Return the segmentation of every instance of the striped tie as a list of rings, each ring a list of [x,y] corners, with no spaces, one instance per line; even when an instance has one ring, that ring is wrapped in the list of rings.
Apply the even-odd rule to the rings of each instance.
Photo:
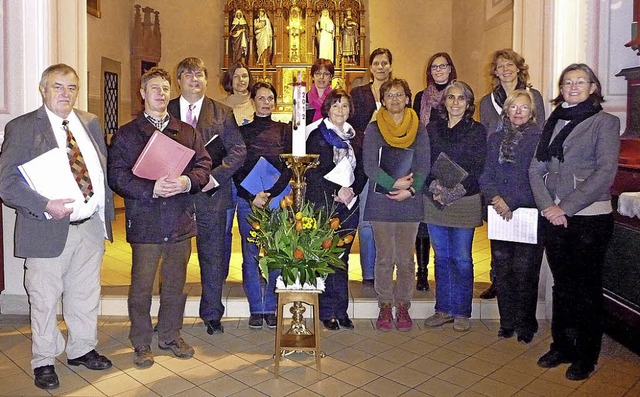
[[[67,136],[67,152],[69,160],[69,164],[73,175],[85,199],[85,203],[89,201],[89,199],[94,195],[91,179],[83,157],[79,147],[72,133],[68,127],[68,120],[64,120],[62,124]]]
[[[196,128],[197,124],[197,120],[194,114],[195,105],[193,104],[189,104],[187,113],[186,118],[186,122],[192,126],[192,127]]]

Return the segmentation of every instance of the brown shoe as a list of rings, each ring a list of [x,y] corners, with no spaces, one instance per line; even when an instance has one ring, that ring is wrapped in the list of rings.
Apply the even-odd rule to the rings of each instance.
[[[189,358],[193,356],[195,352],[193,348],[188,344],[184,341],[182,337],[178,337],[178,338],[174,340],[169,342],[165,342],[159,341],[157,346],[161,349],[166,350],[171,350],[176,357],[183,358]]]
[[[146,368],[151,367],[154,363],[154,359],[153,354],[149,345],[142,345],[140,346],[136,346],[134,350],[134,364],[139,368]]]

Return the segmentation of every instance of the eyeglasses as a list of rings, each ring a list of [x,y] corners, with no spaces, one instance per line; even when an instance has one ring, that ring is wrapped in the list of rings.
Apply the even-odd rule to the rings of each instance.
[[[443,70],[447,69],[450,65],[448,64],[434,64],[430,66],[431,71]]]
[[[406,96],[406,94],[402,92],[398,92],[396,93],[389,93],[385,94],[385,98],[389,99],[393,99],[396,98],[400,99]]]
[[[523,111],[530,111],[531,109],[532,108],[528,105],[517,105],[513,104],[508,107],[509,110],[514,111],[514,112],[518,110]]]
[[[331,77],[331,73],[329,72],[320,72],[318,71],[314,73],[314,76],[319,77]]]
[[[592,84],[592,82],[583,80],[574,81],[568,80],[566,80],[561,84],[563,88],[570,88],[573,86],[575,86],[581,89],[585,88],[587,85]]]
[[[257,100],[263,102],[274,102],[275,100],[274,96],[270,96],[266,97],[264,96],[263,96],[256,97]]]

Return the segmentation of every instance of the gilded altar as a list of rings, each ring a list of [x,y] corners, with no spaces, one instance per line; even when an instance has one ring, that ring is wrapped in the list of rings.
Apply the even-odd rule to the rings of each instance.
[[[366,59],[369,50],[365,46],[365,10],[362,0],[227,0],[224,10],[225,16],[224,37],[225,46],[224,65],[225,71],[233,62],[242,61],[248,66],[255,81],[269,81],[277,88],[279,100],[275,112],[282,113],[291,111],[292,93],[292,84],[301,70],[304,81],[311,82],[310,72],[311,66],[318,58],[328,58],[335,64],[334,87],[339,85],[348,90],[362,82],[367,68]]]

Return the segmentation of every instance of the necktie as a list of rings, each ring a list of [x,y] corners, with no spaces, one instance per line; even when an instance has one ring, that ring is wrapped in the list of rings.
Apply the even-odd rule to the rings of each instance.
[[[192,126],[192,127],[196,128],[197,122],[197,120],[193,112],[194,108],[195,110],[195,105],[193,104],[189,104],[187,113],[186,118],[186,122]]]
[[[73,175],[85,199],[85,203],[89,201],[90,197],[94,195],[92,184],[87,167],[79,147],[72,133],[68,127],[68,120],[64,120],[62,124],[67,136],[67,152],[69,160],[69,164]]]

